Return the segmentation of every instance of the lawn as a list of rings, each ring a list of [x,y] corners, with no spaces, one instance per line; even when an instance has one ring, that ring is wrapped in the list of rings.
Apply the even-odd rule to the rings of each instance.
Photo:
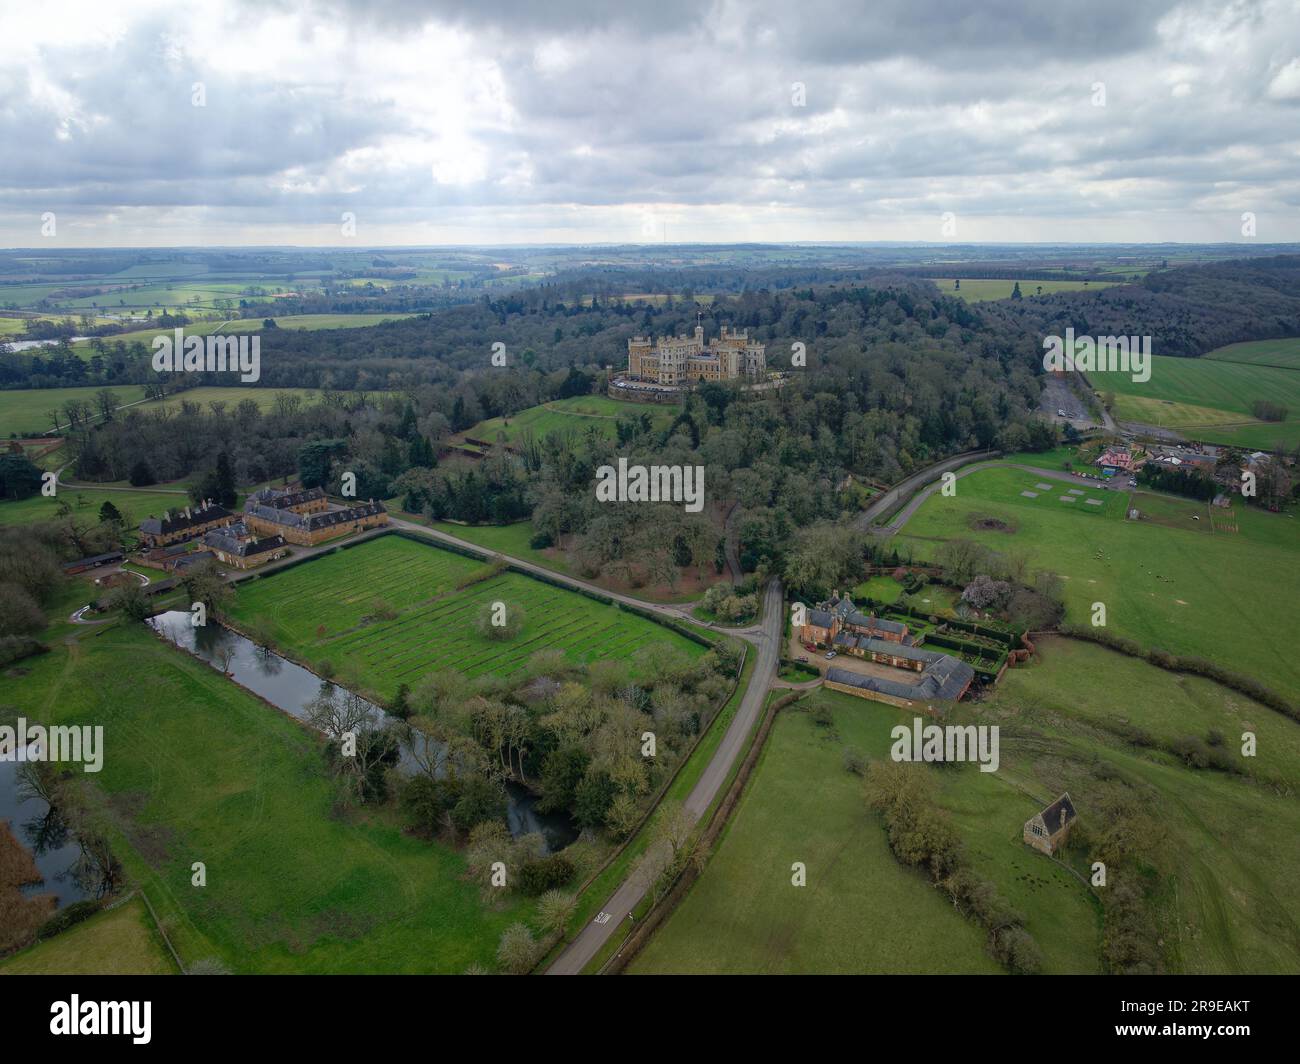
[[[961,714],[1001,728],[1000,770],[986,775],[970,767],[930,772],[971,864],[1023,916],[1050,973],[1101,971],[1101,909],[1078,878],[1022,844],[1023,820],[1068,789],[1085,827],[1107,797],[1126,793],[1150,816],[1153,835],[1147,856],[1158,868],[1156,903],[1168,969],[1189,974],[1300,971],[1300,899],[1290,887],[1300,869],[1300,806],[1273,781],[1300,779],[1300,729],[1293,722],[1205,679],[1180,676],[1091,644],[1050,637],[1032,664],[1008,671],[999,687]],[[989,971],[982,932],[961,918],[922,876],[901,867],[886,846],[883,830],[863,802],[861,781],[842,767],[845,748],[878,760],[889,755],[889,729],[910,715],[892,707],[822,690],[814,697],[832,707],[835,728],[818,727],[807,713],[792,708],[779,716],[748,787],[703,875],[630,967],[634,973]],[[1115,733],[1136,726],[1165,741],[1218,729],[1231,739],[1250,729],[1258,735],[1259,759],[1246,770],[1259,779],[1188,768],[1164,752],[1139,750]],[[790,887],[788,866],[797,859],[808,865],[808,887]],[[1065,860],[1086,870],[1090,856],[1082,845]]]
[[[1104,497],[1103,506],[1059,502],[1068,489],[1059,481],[1044,493],[1035,487],[1043,479],[1032,473],[993,467],[959,478],[956,497],[930,496],[906,525],[895,544],[901,549],[910,544],[917,558],[934,558],[938,540],[966,537],[1001,552],[1023,554],[1033,568],[1047,568],[1064,576],[1068,620],[1089,624],[1092,602],[1106,603],[1108,625],[1118,634],[1180,654],[1197,655],[1252,675],[1294,700],[1300,696],[1300,662],[1293,650],[1294,604],[1300,591],[1300,531],[1294,517],[1268,514],[1253,508],[1238,508],[1239,534],[1191,531],[1205,522],[1188,522],[1184,529],[1124,518],[1126,493],[1086,488],[1081,499]],[[1007,530],[972,527],[981,522],[1000,522]],[[1191,509],[1196,505],[1172,502],[1167,507]],[[1021,491],[1036,492],[1036,499],[1023,498]],[[1224,623],[1228,617],[1242,618],[1241,623]]]
[[[644,617],[517,573],[503,572],[458,592],[455,586],[483,565],[464,556],[397,536],[385,536],[241,586],[231,613],[236,622],[264,624],[278,647],[310,665],[326,660],[339,669],[351,664],[365,689],[382,698],[391,696],[400,683],[411,685],[432,672],[453,669],[467,676],[509,676],[523,669],[532,653],[559,648],[572,660],[585,663],[608,659],[629,662],[629,673],[636,675],[636,656],[650,643],[667,643],[694,657],[704,651],[700,646]],[[493,641],[479,634],[474,621],[483,605],[499,601],[525,612],[524,628],[510,641]],[[366,620],[380,602],[397,614],[392,620]]]
[[[1212,351],[1201,357],[1208,360],[1270,366],[1289,369],[1300,370],[1300,338],[1279,339],[1232,344]]]
[[[316,330],[366,327],[414,316],[409,314],[373,314],[321,314],[287,315],[274,318],[278,328],[293,330]],[[183,327],[187,335],[206,336],[215,333],[228,334],[259,333],[264,336],[270,331],[263,326],[264,318],[193,322]],[[149,348],[155,336],[172,336],[174,330],[153,327],[102,337],[103,342],[110,347],[119,341],[129,345],[138,341]],[[88,359],[95,353],[90,341],[86,340],[73,344],[73,351],[80,357]]]
[[[896,602],[903,593],[902,586],[890,576],[878,576],[872,577],[852,590],[851,595],[855,600],[869,598],[874,601],[889,604]]]
[[[154,925],[143,900],[137,897],[110,910],[99,913],[52,938],[34,945],[0,962],[0,975],[159,975],[176,974],[176,966]]]
[[[1068,789],[1083,818],[1108,790],[1125,790],[1153,820],[1152,857],[1160,864],[1170,969],[1192,973],[1295,973],[1300,970],[1300,898],[1292,888],[1300,867],[1300,809],[1290,795],[1300,764],[1300,727],[1289,720],[1209,681],[1174,674],[1094,646],[1052,638],[1045,641],[1040,658],[1028,667],[1009,670],[994,696],[979,709],[1003,725],[1001,776],[1019,777],[1045,797]],[[1258,761],[1248,769],[1262,780],[1288,780],[1287,790],[1220,772],[1188,769],[1169,755],[1141,751],[1105,733],[1119,719],[1166,739],[1221,729],[1235,755],[1243,729],[1258,734]],[[973,813],[972,829],[981,822]]]
[[[842,761],[845,746],[886,757],[896,711],[830,691],[816,694],[834,707],[837,738],[815,725],[808,713],[795,709],[783,711],[773,725],[758,764],[718,848],[686,898],[631,965],[632,973],[992,973],[1001,970],[985,949],[985,934],[958,914],[920,873],[901,867],[890,852],[883,826],[866,807],[861,779],[845,770]],[[792,886],[790,865],[798,860],[807,866],[807,887]]]
[[[1010,298],[1017,282],[1013,279],[960,279],[960,289],[954,287],[955,278],[930,278],[944,295],[956,295],[968,302],[977,302]],[[1048,295],[1065,291],[1098,290],[1121,282],[1115,281],[1041,280],[1023,280],[1019,281],[1022,294],[1026,298],[1038,295]]]
[[[229,414],[245,399],[252,399],[263,413],[274,408],[277,395],[283,393],[298,396],[304,405],[311,405],[318,401],[321,393],[316,389],[300,388],[268,388],[251,385],[222,387],[218,386],[190,388],[159,401],[152,401],[135,409],[148,413],[164,408],[177,412],[183,403],[198,404],[206,414],[209,410],[209,403],[223,401]]]
[[[531,540],[536,531],[530,520],[505,525],[466,525],[442,521],[427,522],[413,515],[413,519],[445,533],[488,550],[524,560],[560,573],[570,573],[570,568],[562,557],[552,557],[543,550],[531,547]]]
[[[92,782],[92,798],[110,810],[115,850],[134,880],[147,893],[186,966],[215,955],[238,973],[462,972],[474,962],[491,967],[501,931],[531,909],[524,901],[485,908],[474,885],[464,879],[465,863],[460,852],[409,836],[386,809],[366,816],[335,811],[336,788],[325,775],[320,739],[207,666],[158,639],[142,625],[116,625],[84,634],[78,644],[26,661],[27,675],[7,681],[6,697],[45,723],[93,723],[105,727],[105,766]],[[191,886],[191,864],[206,864],[207,886]]]
[[[73,387],[68,388],[11,390],[0,391],[0,437],[34,436],[54,429],[54,422],[47,412],[53,410],[59,411],[59,427],[66,428],[67,420],[62,411],[64,404],[71,401],[79,401],[90,405],[98,413],[97,395],[101,387]],[[110,387],[118,406],[144,398],[144,389],[138,385]]]
[[[1090,382],[1100,393],[1115,392],[1115,400],[1111,410],[1115,419],[1157,425],[1199,440],[1248,448],[1294,447],[1300,440],[1300,373],[1294,369],[1213,358],[1213,354],[1198,358],[1153,357],[1149,381],[1138,383],[1125,373],[1091,373]],[[1264,422],[1252,416],[1252,402],[1263,399],[1287,407],[1287,418],[1279,422]]]
[[[479,423],[466,432],[465,436],[491,443],[514,443],[527,433],[539,438],[568,429],[581,434],[593,429],[609,440],[615,438],[618,415],[624,413],[639,417],[643,413],[648,415],[656,428],[665,429],[680,410],[675,406],[666,407],[624,403],[599,396],[584,396],[559,400],[529,408],[507,418],[497,417]]]
[[[110,501],[134,526],[150,514],[159,515],[168,508],[181,508],[188,504],[189,498],[185,491],[171,492],[143,490],[139,491],[112,490],[61,485],[55,498],[48,498],[39,494],[22,500],[0,501],[0,525],[15,525],[57,520],[59,503],[66,502],[81,521],[97,523],[100,509],[104,501]]]

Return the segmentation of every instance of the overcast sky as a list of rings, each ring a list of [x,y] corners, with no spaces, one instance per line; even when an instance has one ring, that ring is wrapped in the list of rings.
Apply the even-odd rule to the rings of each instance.
[[[0,245],[13,246],[252,244],[341,245],[343,212],[355,214],[355,240],[364,244],[861,240],[944,241],[1243,241],[1242,212],[1254,213],[1258,242],[1300,240],[1300,2],[1244,2],[956,0],[781,0],[771,3],[587,0],[475,0],[463,3],[318,0],[75,2],[32,0],[0,8]],[[42,213],[55,212],[56,236],[41,237]]]

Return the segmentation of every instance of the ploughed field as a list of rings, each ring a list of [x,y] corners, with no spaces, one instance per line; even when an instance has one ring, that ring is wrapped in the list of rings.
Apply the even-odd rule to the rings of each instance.
[[[401,683],[412,685],[430,673],[451,669],[471,677],[486,675],[509,676],[523,669],[532,653],[558,648],[573,662],[628,661],[630,674],[636,675],[635,655],[651,643],[671,643],[695,657],[704,649],[653,621],[517,573],[502,572],[458,590],[458,586],[483,570],[484,564],[458,554],[396,536],[384,536],[240,586],[230,614],[236,623],[273,639],[277,646],[310,665],[326,661],[336,668],[354,667],[363,686],[384,697],[392,694]],[[491,640],[478,632],[479,612],[493,602],[505,603],[508,611],[521,608],[526,616],[522,629],[511,639]]]

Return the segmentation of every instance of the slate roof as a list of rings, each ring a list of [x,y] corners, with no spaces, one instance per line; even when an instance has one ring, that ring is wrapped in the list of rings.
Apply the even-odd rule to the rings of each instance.
[[[176,513],[169,512],[161,518],[151,516],[142,521],[139,527],[143,533],[153,535],[168,535],[217,520],[234,517],[230,510],[215,504],[207,504],[206,506],[189,509],[188,516],[184,510]]]
[[[61,566],[65,570],[76,568],[84,568],[97,567],[106,563],[120,561],[123,557],[122,552],[111,552],[87,557],[65,563]]]
[[[813,609],[808,612],[808,624],[814,626],[820,627],[828,629],[832,626],[833,620],[832,614],[823,610]]]
[[[906,630],[906,625],[895,621],[863,614],[859,612],[855,612],[847,617],[847,623],[856,626],[900,634],[904,634]]]
[[[274,535],[259,540],[254,538],[242,522],[225,528],[211,531],[203,537],[204,544],[232,555],[246,558],[282,548],[286,544],[282,536]]]
[[[245,509],[250,501],[257,505],[266,505],[278,508],[289,508],[325,498],[324,490],[318,487],[293,491],[268,487],[251,494],[246,501]]]
[[[974,678],[974,670],[969,664],[949,655],[925,651],[913,651],[926,656],[921,659],[929,662],[920,674],[920,680],[913,684],[862,674],[839,668],[830,668],[826,675],[828,681],[911,700],[956,700]],[[886,648],[896,648],[898,645],[875,640],[868,641]]]
[[[1054,834],[1074,821],[1078,816],[1067,792],[1042,811],[1040,815],[1049,834]]]
[[[305,529],[309,532],[343,523],[359,518],[387,512],[383,503],[373,501],[346,508],[309,514],[301,514],[288,510],[254,503],[250,501],[245,503],[245,513],[274,524]]]

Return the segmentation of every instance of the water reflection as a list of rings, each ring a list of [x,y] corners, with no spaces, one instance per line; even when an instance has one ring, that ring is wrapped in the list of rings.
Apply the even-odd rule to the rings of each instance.
[[[409,773],[421,770],[422,763],[441,763],[445,750],[422,733],[405,726],[374,705],[235,632],[211,621],[203,627],[194,627],[188,611],[170,611],[152,617],[148,623],[165,638],[228,674],[232,680],[298,720],[307,721],[311,704],[323,696],[355,699],[383,725],[398,724],[397,732],[403,739],[398,770]],[[578,832],[569,816],[541,813],[536,809],[537,797],[515,781],[507,781],[507,822],[513,836],[538,833],[544,837],[549,852],[560,849],[576,839]]]

